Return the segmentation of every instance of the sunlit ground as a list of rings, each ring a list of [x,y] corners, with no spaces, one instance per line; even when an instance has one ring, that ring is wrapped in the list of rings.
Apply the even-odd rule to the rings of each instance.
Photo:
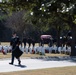
[[[34,70],[22,71],[14,72],[0,73],[0,75],[76,75],[76,66],[71,66],[73,67],[69,67],[55,68],[44,69],[38,70]],[[37,57],[41,57],[41,55],[37,54],[33,54],[27,53],[29,54],[24,53],[21,57],[21,58],[26,57],[24,58]],[[3,53],[0,53],[0,59],[10,58],[11,57],[11,53],[7,53],[7,55],[3,55]],[[45,57],[50,56],[67,56],[69,55],[61,54],[55,54],[51,53],[53,54],[46,53],[45,56]],[[9,43],[1,43],[1,45],[9,45]],[[8,68],[7,67],[7,69],[8,69]]]

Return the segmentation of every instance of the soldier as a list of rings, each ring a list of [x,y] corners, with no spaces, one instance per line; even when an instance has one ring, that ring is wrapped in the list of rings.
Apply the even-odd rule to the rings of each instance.
[[[15,32],[14,31],[13,36],[11,40],[10,44],[12,47],[12,56],[11,63],[8,63],[12,65],[13,65],[14,61],[14,57],[16,57],[18,61],[18,64],[21,65],[20,57],[22,54],[22,53],[19,49],[20,41],[18,35],[17,37]]]
[[[27,41],[28,41],[29,48],[30,48],[32,40],[30,37],[29,37]]]
[[[35,41],[32,37],[32,45],[34,48],[35,44]]]
[[[24,47],[25,49],[27,40],[25,37],[23,39]]]

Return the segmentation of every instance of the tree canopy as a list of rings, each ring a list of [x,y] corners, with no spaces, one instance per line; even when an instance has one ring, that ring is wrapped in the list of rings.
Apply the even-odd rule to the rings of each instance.
[[[29,13],[31,17],[31,22],[34,24],[39,25],[37,24],[41,25],[45,25],[46,28],[47,26],[47,25],[53,21],[53,18],[55,21],[55,17],[57,17],[63,21],[68,24],[68,27],[69,25],[72,31],[72,51],[71,55],[75,55],[76,56],[75,44],[76,36],[76,31],[75,33],[76,27],[76,0],[2,0],[0,3],[0,8],[1,6],[0,10],[2,10],[2,11],[7,13],[12,12],[16,12],[22,10],[29,10]],[[54,26],[56,26],[55,24]],[[62,24],[61,25],[62,27]]]

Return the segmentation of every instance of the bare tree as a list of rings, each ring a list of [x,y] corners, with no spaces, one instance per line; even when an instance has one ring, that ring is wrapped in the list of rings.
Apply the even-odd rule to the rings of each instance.
[[[15,32],[19,33],[19,34],[22,38],[24,31],[25,33],[25,31],[27,27],[26,28],[27,25],[24,20],[23,18],[25,13],[25,11],[18,11],[20,12],[15,12],[10,16],[9,17],[6,22],[6,24],[10,29],[11,27],[12,31],[17,31]]]

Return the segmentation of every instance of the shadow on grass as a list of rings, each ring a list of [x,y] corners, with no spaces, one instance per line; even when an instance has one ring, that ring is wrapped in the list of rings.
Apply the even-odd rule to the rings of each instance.
[[[37,59],[45,61],[67,61],[72,62],[76,62],[76,57],[70,56],[43,56],[39,57],[31,58],[33,59]]]

